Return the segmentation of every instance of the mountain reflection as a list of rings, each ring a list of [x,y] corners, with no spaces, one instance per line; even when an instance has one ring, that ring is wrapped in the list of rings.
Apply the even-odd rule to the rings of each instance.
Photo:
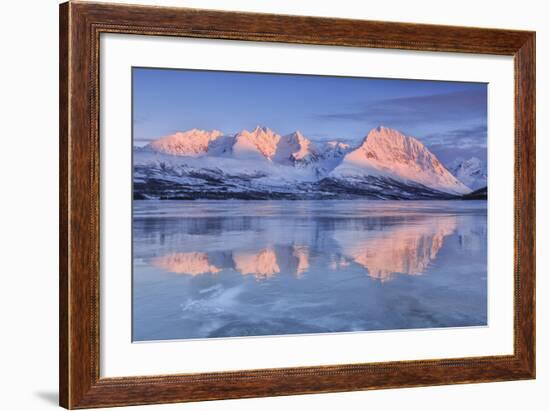
[[[194,276],[209,273],[217,273],[222,270],[214,265],[210,264],[207,253],[201,252],[189,252],[187,253],[173,253],[160,257],[155,258],[151,260],[151,265],[165,270],[172,273],[185,274]]]
[[[411,275],[420,275],[424,273],[429,265],[437,256],[444,243],[444,238],[455,232],[457,225],[457,218],[453,216],[428,219],[421,219],[398,225],[386,230],[371,231],[365,238],[358,238],[354,233],[346,232],[341,232],[334,235],[342,248],[344,256],[352,261],[368,270],[368,275],[383,282],[390,280],[395,273]],[[341,261],[333,267],[339,268],[343,262]]]
[[[301,277],[301,275],[309,270],[309,252],[308,248],[304,246],[294,247],[293,252],[293,256],[298,259],[295,274],[297,277]]]
[[[442,215],[436,218],[420,217],[410,219],[386,221],[387,224],[373,224],[366,228],[358,229],[357,221],[326,231],[322,235],[313,232],[310,239],[299,244],[278,244],[266,245],[259,241],[256,249],[250,245],[229,250],[174,252],[150,259],[149,263],[153,266],[172,273],[194,276],[206,274],[216,274],[224,270],[236,272],[244,276],[252,276],[259,280],[265,280],[280,275],[290,274],[298,278],[309,272],[329,269],[334,271],[356,267],[366,270],[367,275],[382,282],[391,280],[396,273],[410,275],[422,275],[436,258],[443,246],[446,238],[457,231],[458,217]]]
[[[244,275],[252,274],[259,279],[263,279],[271,277],[277,273],[280,273],[280,268],[277,262],[277,257],[275,251],[272,249],[266,249],[256,253],[252,252],[238,253],[233,254],[234,268],[235,270]]]
[[[171,253],[160,257],[156,257],[150,260],[151,265],[172,273],[189,275],[193,276],[205,274],[215,274],[224,269],[232,270],[244,275],[251,275],[260,280],[267,279],[283,271],[299,277],[309,269],[309,252],[306,246],[279,246],[256,251],[208,252],[185,252]],[[228,253],[231,258],[226,258]]]

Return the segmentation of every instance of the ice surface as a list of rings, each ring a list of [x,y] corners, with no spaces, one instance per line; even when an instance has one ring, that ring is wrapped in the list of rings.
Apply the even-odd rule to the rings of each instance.
[[[487,321],[487,210],[485,201],[371,201],[363,200],[283,201],[148,201],[134,201],[133,337],[135,341],[381,330],[485,325]]]

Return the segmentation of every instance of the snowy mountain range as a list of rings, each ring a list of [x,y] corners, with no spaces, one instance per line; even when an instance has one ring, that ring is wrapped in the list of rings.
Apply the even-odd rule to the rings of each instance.
[[[338,141],[315,143],[298,131],[282,136],[268,128],[258,126],[252,131],[244,130],[234,135],[225,135],[217,130],[209,131],[194,129],[160,138],[141,148],[134,147],[134,198],[139,199],[192,199],[199,198],[222,199],[327,199],[364,197],[378,199],[447,199],[458,198],[483,185],[483,173],[477,173],[482,166],[473,159],[455,164],[453,170],[448,170],[419,140],[383,126],[371,130],[357,147]]]

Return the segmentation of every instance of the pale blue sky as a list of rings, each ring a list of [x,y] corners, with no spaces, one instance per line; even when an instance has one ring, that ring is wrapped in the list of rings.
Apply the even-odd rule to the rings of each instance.
[[[233,72],[133,68],[133,116],[134,144],[139,146],[164,135],[193,128],[218,129],[229,135],[259,125],[266,126],[283,135],[298,130],[314,141],[340,139],[357,145],[371,129],[380,125],[395,128],[420,140],[446,164],[457,158],[476,156],[486,162],[487,110],[487,84],[481,83],[338,77],[328,76],[265,74]]]

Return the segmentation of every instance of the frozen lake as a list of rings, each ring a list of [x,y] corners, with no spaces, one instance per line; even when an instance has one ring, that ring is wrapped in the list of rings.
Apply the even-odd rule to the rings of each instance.
[[[133,341],[384,330],[487,325],[487,201],[374,201],[370,200],[316,201],[146,201],[134,201],[133,294]]]

